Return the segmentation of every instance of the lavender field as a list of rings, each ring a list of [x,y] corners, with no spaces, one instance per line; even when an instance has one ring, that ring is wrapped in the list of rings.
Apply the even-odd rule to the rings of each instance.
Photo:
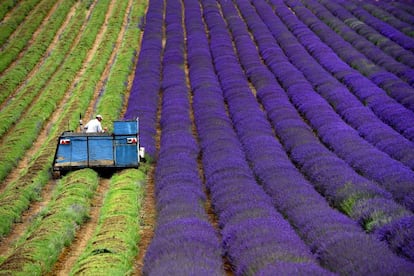
[[[0,275],[262,275],[414,275],[414,2],[407,0],[145,0],[1,0],[0,5]],[[114,120],[139,118],[140,146],[145,148],[145,162],[137,168],[102,174],[90,169],[72,171],[58,179],[52,177],[52,163],[58,137],[64,130],[79,131],[79,121],[93,118],[102,113],[104,126],[111,128]]]
[[[199,2],[188,0],[150,0],[143,27],[144,33],[125,119],[140,117],[142,142],[147,153],[155,162],[155,187],[157,218],[155,232],[144,259],[143,275],[221,275],[230,270],[236,275],[406,275],[414,273],[414,9],[409,1],[241,0],[203,0]],[[211,205],[218,224],[211,224],[205,207],[207,200]]]

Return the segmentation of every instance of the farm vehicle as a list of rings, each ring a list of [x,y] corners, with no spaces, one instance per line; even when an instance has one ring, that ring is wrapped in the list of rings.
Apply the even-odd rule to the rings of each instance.
[[[138,120],[118,121],[113,121],[113,133],[92,133],[65,131],[59,136],[53,162],[53,176],[56,178],[69,171],[85,168],[91,168],[104,173],[126,168],[138,168],[139,164],[144,161],[145,149],[140,147],[139,136],[139,121]]]

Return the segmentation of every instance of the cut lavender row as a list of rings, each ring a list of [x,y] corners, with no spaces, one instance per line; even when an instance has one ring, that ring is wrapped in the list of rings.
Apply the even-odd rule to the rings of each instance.
[[[231,41],[234,41],[241,62],[253,83],[260,89],[274,81],[269,72],[261,62],[255,47],[250,38],[232,3],[222,0],[221,5],[223,14],[233,35],[225,41],[221,35],[221,46],[227,42],[228,47],[222,47],[220,52],[212,51],[216,70],[221,82],[232,120],[255,174],[261,181],[265,189],[272,197],[276,205],[293,224],[297,230],[305,239],[314,251],[318,253],[322,263],[327,265],[330,270],[343,274],[392,273],[401,269],[408,272],[413,270],[414,266],[396,257],[381,243],[364,233],[355,223],[330,207],[327,203],[311,186],[296,169],[289,160],[281,146],[274,137],[270,125],[264,116],[251,93],[246,80],[231,47]],[[239,0],[238,4],[242,14],[247,17],[252,10],[248,2]],[[334,241],[329,247],[329,255],[325,250],[330,241]],[[370,258],[361,262],[360,254]],[[220,59],[221,55],[229,57],[224,62]],[[235,81],[238,85],[227,84],[228,81]],[[406,216],[411,213],[405,210]],[[212,35],[211,43],[214,43]]]
[[[380,151],[364,140],[359,135],[359,133],[347,125],[334,111],[331,106],[314,91],[312,86],[304,77],[302,72],[288,62],[284,62],[282,71],[275,63],[270,65],[272,71],[280,81],[285,89],[294,105],[309,122],[315,130],[322,141],[331,148],[340,157],[366,177],[370,179],[374,180],[387,190],[391,192],[396,201],[404,205],[410,210],[414,210],[414,172],[407,167],[391,158],[386,154]],[[284,31],[274,26],[271,31],[275,39],[286,48],[291,43],[290,39],[287,39]]]
[[[366,2],[354,2],[355,4],[359,4],[363,8],[372,14],[372,15],[396,28],[405,34],[412,37],[414,36],[414,30],[413,26],[414,22],[414,17],[406,17],[407,14],[402,12],[401,10],[394,9],[388,10],[389,5],[387,3],[380,1],[368,1]],[[412,20],[411,23],[404,22],[404,19],[409,21]]]
[[[395,222],[412,214],[389,199],[389,195],[356,173],[342,160],[337,157],[324,147],[315,137],[311,130],[301,119],[289,101],[285,93],[269,73],[263,70],[254,77],[249,75],[252,69],[246,69],[248,75],[256,85],[257,96],[262,102],[275,129],[291,158],[300,166],[302,171],[309,177],[318,190],[326,196],[331,202],[353,218],[357,220],[369,231],[378,229],[390,220]],[[245,20],[257,41],[260,52],[266,63],[272,65],[274,62],[274,69],[281,68],[286,68],[286,62],[282,51],[271,38],[271,35],[255,13],[249,13],[247,8],[241,9]],[[254,1],[258,14],[264,17],[271,16],[272,12],[262,1]],[[382,203],[374,208],[370,208],[368,202],[379,199]],[[400,245],[405,243],[403,232],[392,232],[402,240]],[[241,57],[254,56],[253,52],[240,54]],[[381,213],[385,216],[377,216]]]
[[[346,0],[334,0],[338,3],[367,25],[372,27],[379,33],[389,39],[394,41],[406,49],[414,52],[414,40],[407,36],[391,26],[375,17],[357,5],[352,2],[354,1]]]
[[[358,69],[361,73],[389,94],[393,98],[412,111],[414,110],[414,88],[409,84],[413,85],[413,74],[412,70],[397,70],[396,74],[402,77],[405,81],[402,80],[393,74],[385,70],[395,71],[395,65],[391,64],[387,66],[386,60],[382,59],[383,55],[378,50],[377,52],[379,56],[375,59],[374,56],[375,52],[371,53],[367,49],[377,49],[376,46],[371,43],[367,42],[363,44],[354,38],[355,44],[359,45],[358,50],[364,49],[363,53],[375,61],[380,65],[375,64],[362,54],[360,53],[350,45],[345,43],[344,45],[340,44],[338,46],[338,41],[333,41],[334,36],[326,39],[328,39],[337,44],[337,47],[341,46],[345,52],[340,52],[337,50],[338,55],[342,56],[346,62]],[[338,22],[337,18],[329,13],[319,4],[314,1],[307,1],[305,4],[313,9],[317,9],[318,13],[315,12],[318,16],[323,12],[325,20],[329,22]],[[408,57],[407,59],[413,59],[414,55],[411,53],[406,53],[399,51]],[[351,39],[348,31],[346,34],[347,40]],[[300,3],[297,1],[293,1],[295,3]],[[287,1],[286,2],[292,3],[292,1]],[[302,18],[306,18],[306,16],[302,16]],[[309,19],[301,19],[305,21]],[[326,33],[322,34],[326,37]],[[397,52],[400,50],[396,50],[393,52]]]
[[[410,140],[414,140],[414,114],[389,97],[385,92],[363,76],[358,72],[342,62],[335,55],[329,56],[333,61],[333,66],[329,63],[322,64],[328,70],[339,80],[343,83],[367,106],[372,109],[375,114],[383,121],[391,126]],[[353,61],[358,59],[361,54],[357,52],[349,45],[343,42],[339,36],[323,23],[318,20],[309,10],[297,8],[297,6],[292,6],[296,14],[313,32],[317,33],[321,40],[333,49],[346,62],[352,65]],[[314,11],[316,15],[326,14],[326,9],[319,5],[317,9]],[[312,54],[318,55],[317,51],[313,49]]]
[[[328,72],[323,69],[321,65],[327,68],[331,68],[331,71],[336,72],[342,68],[347,67],[335,54],[331,49],[321,42],[319,38],[304,25],[289,9],[279,6],[278,11],[286,27],[275,17],[265,19],[269,20],[268,25],[274,25],[273,31],[276,35],[283,32],[287,37],[283,44],[288,41],[289,45],[281,45],[285,52],[290,58],[290,60],[305,76],[312,84],[315,90],[324,97],[341,117],[350,125],[357,130],[359,134],[366,140],[373,144],[379,149],[383,151],[412,169],[414,169],[414,144],[380,121],[371,110],[363,106],[361,102],[341,83]],[[294,10],[298,12],[299,1],[289,1]],[[315,58],[314,60],[308,52],[312,53]],[[275,31],[276,27],[281,31]],[[302,46],[306,48],[308,53]]]
[[[162,65],[162,98],[160,150],[155,171],[155,191],[157,206],[157,222],[154,236],[145,255],[143,271],[143,275],[224,275],[224,269],[221,254],[221,248],[218,236],[209,221],[204,205],[206,198],[198,170],[197,160],[199,149],[191,130],[189,95],[184,70],[184,33],[182,25],[182,6],[179,0],[166,2],[166,14],[165,18],[166,40]]]
[[[140,123],[140,143],[145,146],[146,154],[151,157],[155,157],[156,149],[155,142],[157,119],[157,110],[159,98],[162,46],[163,30],[162,32],[164,8],[164,1],[160,0],[150,0],[144,27],[145,29],[142,39],[138,61],[136,66],[135,75],[132,85],[127,109],[124,115],[124,119],[134,119],[139,117]]]
[[[219,225],[222,230],[223,242],[225,253],[236,275],[253,275],[262,269],[282,263],[287,262],[296,267],[296,271],[300,274],[302,267],[312,267],[313,274],[327,273],[317,265],[309,250],[291,227],[273,207],[270,199],[256,183],[252,174],[246,162],[244,153],[234,132],[230,121],[227,116],[221,91],[211,63],[211,59],[204,27],[201,23],[201,16],[198,3],[190,0],[185,0],[185,4],[190,82],[193,89],[193,98],[194,114],[203,154],[202,159],[207,186],[211,194],[212,205],[219,218]],[[206,21],[214,20],[217,15],[210,8],[215,2],[203,2],[203,11]],[[215,31],[210,30],[210,38],[220,39]],[[274,273],[284,273],[284,271],[274,271]]]

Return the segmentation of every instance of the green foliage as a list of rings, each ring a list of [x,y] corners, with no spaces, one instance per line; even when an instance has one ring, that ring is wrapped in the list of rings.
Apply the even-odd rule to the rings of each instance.
[[[3,20],[3,19],[9,10],[10,10],[18,3],[14,0],[3,0],[0,4],[0,21]]]
[[[9,271],[13,274],[17,273],[35,275],[41,275],[51,270],[60,253],[64,246],[68,245],[73,240],[76,230],[87,218],[90,207],[92,196],[98,184],[98,177],[97,173],[89,169],[84,169],[67,175],[58,182],[57,187],[50,202],[35,219],[26,232],[22,235],[13,251],[0,265],[0,270]],[[24,262],[20,261],[25,258]]]
[[[133,269],[133,260],[137,253],[137,245],[140,239],[139,232],[139,217],[144,191],[143,187],[146,177],[144,173],[135,169],[129,169],[121,172],[115,175],[111,178],[111,184],[108,192],[104,200],[96,232],[89,242],[85,250],[79,258],[71,271],[71,275],[81,272],[87,275],[95,275],[104,272],[108,275],[124,275]]]
[[[97,109],[100,114],[104,114],[108,121],[113,121],[119,119],[119,115],[125,102],[125,99],[128,88],[128,77],[133,73],[136,50],[135,43],[139,40],[140,32],[139,28],[136,27],[141,18],[144,14],[146,4],[145,0],[132,5],[131,10],[129,13],[129,24],[122,39],[122,43],[117,53],[102,96],[98,102]]]
[[[348,183],[338,191],[338,196],[342,198],[342,200],[338,207],[340,210],[348,216],[358,221],[367,232],[371,232],[388,223],[399,218],[410,216],[410,212],[401,206],[396,205],[394,209],[387,210],[387,212],[380,208],[375,207],[380,206],[384,203],[384,198],[377,198],[375,193],[373,194],[367,191],[365,192],[356,191],[352,183]]]
[[[341,203],[340,207],[343,212],[349,215],[352,214],[353,209],[358,199],[358,196],[350,196]]]
[[[13,200],[6,201],[2,201],[0,196],[0,211],[3,207],[7,209],[14,208],[14,203],[20,206],[12,216],[3,217],[4,221],[1,226],[1,234],[4,235],[9,232],[12,224],[29,205],[31,200],[35,199],[39,195],[41,188],[48,180],[55,148],[56,140],[60,133],[66,128],[68,124],[67,120],[69,119],[70,128],[74,128],[77,126],[78,114],[85,110],[90,100],[93,89],[88,90],[89,94],[82,88],[95,86],[95,82],[88,82],[90,75],[93,80],[92,74],[95,63],[91,63],[89,68],[92,68],[80,82],[76,89],[72,92],[73,96],[68,104],[49,132],[49,137],[45,144],[42,146],[34,156],[27,169],[16,182],[22,190],[28,191],[30,196],[19,195],[19,194],[14,195]],[[50,89],[51,94],[50,98],[44,101],[48,104],[43,107],[40,106],[36,108],[35,115],[31,118],[32,122],[28,119],[21,122],[23,129],[27,127],[28,131],[21,130],[22,135],[17,135],[9,141],[10,146],[5,148],[3,158],[17,163],[16,156],[24,154],[25,148],[12,146],[20,143],[23,136],[31,137],[36,137],[43,120],[46,120],[47,115],[41,116],[45,113],[51,113],[54,109],[56,104],[53,100],[53,89]],[[10,163],[0,167],[1,169],[0,174],[5,176],[12,167]],[[98,61],[103,58],[98,54],[94,60]],[[17,184],[10,184],[11,192]],[[20,203],[20,197],[25,199],[24,204]],[[36,117],[40,117],[38,121],[34,121]],[[34,123],[37,127],[29,127]],[[56,89],[58,89],[58,82],[56,82]],[[99,7],[102,8],[108,7],[104,5]],[[36,186],[32,185],[33,182],[37,183]],[[24,142],[21,144],[32,144]],[[30,169],[35,166],[37,169]],[[94,22],[92,17],[90,20]],[[108,44],[112,43],[109,40]]]
[[[379,225],[383,225],[393,221],[393,218],[389,217],[388,217],[382,212],[373,212],[371,215],[371,217],[365,221],[364,227],[366,231],[370,232]]]
[[[53,6],[56,2],[53,0],[45,0],[40,3],[34,10],[33,14],[27,17],[22,26],[21,26],[15,31],[12,39],[10,39],[0,53],[0,72],[4,71],[10,63],[17,59],[19,54],[24,48],[46,16],[48,12]],[[11,27],[15,29],[18,27]]]
[[[2,237],[9,233],[12,226],[14,222],[18,221],[22,212],[27,209],[31,201],[35,199],[36,195],[33,187],[37,185],[35,179],[32,184],[26,187],[21,187],[19,182],[17,181],[7,186],[7,187],[0,196],[0,237]]]
[[[49,180],[57,136],[69,126],[73,130],[77,125],[79,113],[87,108],[100,73],[96,71],[98,64],[100,72],[104,69],[104,65],[111,53],[112,45],[117,37],[123,18],[114,19],[110,24],[117,22],[118,27],[108,27],[108,32],[98,51],[87,66],[85,73],[71,92],[71,97],[49,131],[47,140],[32,157],[26,170],[22,170],[18,179],[7,187],[4,194],[0,195],[0,227],[4,226],[3,235],[9,232],[13,222],[18,221],[22,212],[28,208],[30,202],[38,198],[43,186]],[[4,178],[13,166],[24,153],[26,148],[30,147],[45,121],[55,109],[60,98],[62,89],[78,71],[80,67],[73,68],[81,64],[85,56],[93,42],[99,29],[99,20],[92,15],[99,15],[102,24],[105,13],[104,10],[108,7],[109,1],[98,1],[89,20],[90,27],[83,30],[81,40],[79,44],[85,47],[77,46],[75,54],[66,57],[63,50],[64,43],[59,42],[41,68],[45,70],[42,74],[34,75],[43,83],[36,88],[27,85],[29,92],[31,88],[41,95],[37,104],[27,111],[27,116],[16,123],[15,133],[3,138],[9,143],[0,145],[3,154],[0,157],[0,178]],[[17,245],[14,254],[29,256],[24,269],[20,268],[23,274],[30,270],[35,274],[42,274],[57,259],[50,252],[60,251],[63,246],[69,244],[75,232],[76,227],[87,218],[87,209],[73,194],[82,194],[81,198],[88,198],[92,193],[74,187],[64,190],[60,184],[56,189],[56,194],[67,199],[63,201],[54,197],[53,202],[59,202],[59,204],[50,203],[38,216]],[[124,36],[124,40],[111,67],[111,76],[107,84],[118,82],[117,75],[122,75],[125,80],[133,70],[133,60],[137,49],[133,47],[139,39],[139,30],[136,26],[144,12],[143,3],[139,5],[133,5],[129,14],[128,27]],[[54,59],[49,59],[54,53],[66,61],[59,68],[63,69],[54,73],[47,73],[46,69],[54,66]],[[133,170],[132,174],[135,185],[142,182],[145,177],[145,165],[139,170]],[[136,248],[135,236],[127,236],[120,239],[128,246]],[[2,272],[6,271],[10,258],[6,258],[1,265]],[[49,230],[54,233],[47,236],[39,235],[34,233]],[[36,254],[17,248],[30,248],[36,248]],[[120,110],[112,111],[110,117],[118,118]],[[122,260],[135,256],[136,252],[121,257]],[[46,251],[50,256],[48,261],[42,259]],[[36,245],[27,246],[27,240],[32,240]],[[48,248],[50,243],[56,244],[58,248]],[[125,219],[135,225],[136,219]],[[80,21],[70,21],[68,27],[75,23]],[[57,230],[49,224],[53,224],[61,230]],[[83,181],[90,181],[88,175]],[[20,275],[16,270],[11,274]],[[137,14],[137,9],[141,9],[141,13]],[[43,228],[45,222],[49,227]],[[68,223],[60,223],[66,219]],[[119,215],[109,215],[114,218]],[[17,149],[16,144],[22,145]],[[119,196],[125,195],[120,191]],[[127,211],[122,217],[130,213]],[[70,31],[64,34],[70,35]],[[33,237],[35,234],[39,239]],[[65,181],[69,182],[65,176]]]
[[[20,3],[11,13],[8,18],[8,20],[3,21],[0,27],[0,45],[6,42],[8,37],[11,35],[30,12],[41,0],[29,0]],[[16,0],[7,0],[0,3],[0,18],[3,19],[8,10],[12,7],[16,5]]]
[[[74,93],[82,95],[84,103],[89,103],[92,98],[97,85],[100,81],[105,69],[106,69],[108,64],[111,65],[111,58],[113,51],[114,44],[115,44],[122,27],[123,17],[128,3],[125,1],[119,3],[119,4],[110,18],[105,34],[103,35],[104,39],[99,46],[98,50],[92,58],[87,70],[84,75],[79,81]],[[112,121],[108,114],[103,112],[98,111],[98,113],[102,114],[105,119],[105,121],[110,122]]]
[[[60,4],[50,18],[50,22],[41,30],[39,32],[32,44],[16,62],[13,66],[9,67],[7,71],[0,77],[0,88],[2,92],[0,96],[0,102],[4,101],[17,87],[27,76],[30,72],[45,54],[45,52],[49,46],[58,30],[61,26],[75,0],[68,0]],[[18,100],[19,104],[23,100],[27,101],[27,96],[19,99],[14,98],[14,103]],[[58,43],[63,44],[64,41],[68,49],[70,45],[69,41],[62,40]],[[63,53],[59,49],[59,45],[54,49],[53,53]],[[76,15],[72,17],[72,21],[83,22],[78,18],[77,20]],[[56,67],[61,63],[55,60],[52,67]],[[38,84],[39,78],[30,82],[42,87]],[[70,30],[70,24],[69,29],[70,35],[74,36],[77,32]],[[36,96],[36,90],[31,93]],[[49,60],[54,58],[49,56],[48,59]],[[52,70],[48,75],[50,76],[53,72]],[[62,34],[63,39],[66,34]],[[19,94],[24,94],[22,90]],[[20,114],[16,111],[12,113]],[[47,68],[47,65],[42,66]],[[48,78],[44,78],[46,81]]]
[[[70,56],[66,58],[65,62],[61,68],[62,69],[53,76],[53,78],[48,80],[48,85],[41,94],[36,103],[27,111],[26,115],[16,126],[13,132],[4,139],[5,143],[0,148],[4,155],[0,157],[0,167],[5,167],[0,173],[0,181],[4,179],[6,175],[17,163],[26,150],[31,146],[44,123],[46,119],[50,117],[58,102],[62,99],[64,92],[68,89],[71,82],[81,68],[83,60],[86,58],[88,51],[92,46],[95,38],[99,30],[99,26],[104,23],[105,12],[93,12],[96,17],[92,16],[89,20],[89,24],[83,31],[79,43]],[[105,11],[108,7],[108,1],[100,1],[95,8],[99,11]],[[50,76],[44,76],[46,80]]]
[[[83,0],[81,1],[85,2],[85,7],[86,9],[90,9],[91,5],[93,4],[93,0]]]

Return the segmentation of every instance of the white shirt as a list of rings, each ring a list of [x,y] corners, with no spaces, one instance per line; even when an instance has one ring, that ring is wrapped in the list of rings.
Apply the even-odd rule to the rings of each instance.
[[[101,122],[97,119],[93,119],[86,124],[84,128],[86,131],[86,133],[99,133],[103,132],[102,125],[101,127]]]

